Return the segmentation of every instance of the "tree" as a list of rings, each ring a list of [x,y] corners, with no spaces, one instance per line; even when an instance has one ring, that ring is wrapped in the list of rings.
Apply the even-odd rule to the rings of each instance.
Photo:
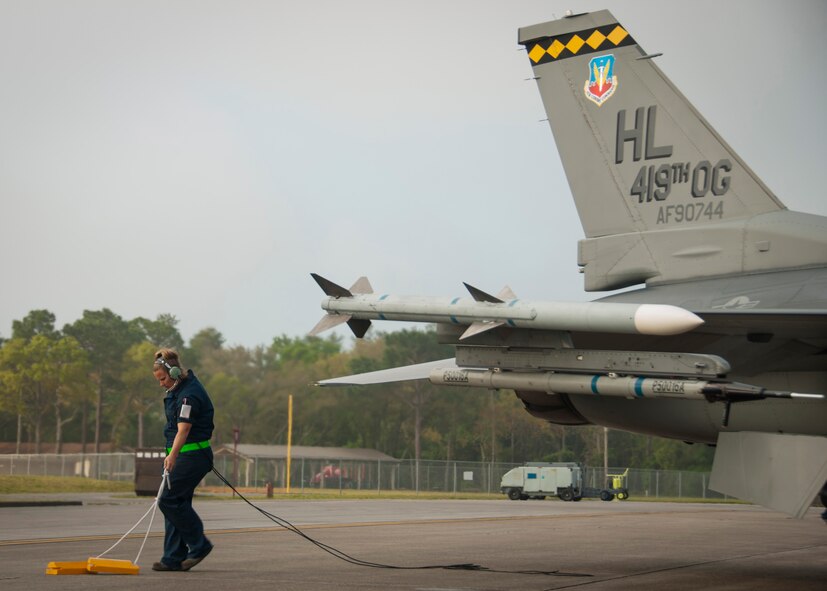
[[[222,349],[225,340],[222,334],[216,329],[212,327],[207,327],[197,332],[190,340],[190,344],[186,351],[186,361],[194,366],[199,366],[202,361],[211,354]]]
[[[24,390],[27,383],[24,358],[29,353],[24,350],[34,336],[41,335],[51,339],[57,338],[58,334],[54,327],[55,315],[46,309],[30,311],[23,319],[12,321],[12,339],[19,341],[7,352],[13,356],[23,355],[17,358],[12,364],[19,364],[5,378],[14,394],[9,395],[15,397],[15,401],[12,405],[17,411],[17,450],[19,454],[22,433],[24,414],[28,409],[24,402]],[[16,376],[13,372],[19,372]]]
[[[12,323],[12,338],[19,338],[29,342],[35,335],[43,335],[51,338],[55,338],[59,335],[54,326],[55,315],[47,310],[43,309],[30,311],[22,320],[14,320]]]
[[[74,337],[88,353],[93,370],[93,378],[97,387],[97,394],[95,406],[95,428],[94,451],[99,454],[105,393],[113,392],[117,384],[120,364],[126,351],[134,344],[143,340],[144,336],[138,329],[107,308],[99,311],[85,310],[81,319],[70,325],[64,327],[64,333]],[[83,410],[82,441],[84,452],[86,443],[86,414],[87,408],[84,403]]]
[[[55,443],[60,453],[62,426],[72,418],[64,419],[62,413],[74,393],[78,392],[86,374],[86,355],[75,340],[70,337],[57,338],[43,334],[35,334],[29,341],[19,338],[12,339],[0,352],[0,369],[5,399],[18,411],[18,452],[23,418],[28,423],[34,436],[35,453],[39,453],[43,432],[43,418],[50,408],[54,409],[56,421],[55,426]]]
[[[35,446],[34,453],[40,453],[42,418],[49,408],[51,403],[50,396],[53,390],[49,381],[52,376],[49,373],[49,349],[50,343],[48,337],[41,335],[35,335],[24,348],[24,359],[25,369],[21,368],[25,373],[28,384],[26,400],[26,406],[28,418],[34,430],[35,440]]]
[[[312,364],[321,359],[327,358],[340,352],[341,348],[340,337],[334,334],[323,339],[315,336],[308,336],[301,338],[292,338],[284,335],[274,338],[272,343],[267,352],[269,362],[275,366],[289,362],[296,362],[306,364]]]
[[[129,408],[136,413],[137,421],[136,447],[145,447],[145,416],[154,408],[161,408],[161,392],[151,373],[153,356],[156,349],[156,344],[145,341],[133,345],[126,351],[122,363],[121,380],[127,394]]]
[[[146,340],[156,346],[156,348],[171,348],[182,353],[184,342],[177,327],[178,321],[174,315],[170,314],[159,314],[154,321],[141,317],[133,319],[129,323],[135,330],[143,334]]]
[[[0,408],[17,415],[16,442],[16,453],[20,454],[24,414],[26,410],[24,392],[27,382],[25,370],[26,340],[22,338],[14,338],[5,342],[0,351]]]
[[[449,357],[453,349],[437,342],[435,332],[431,330],[403,330],[385,335],[385,348],[383,356],[383,364],[387,367],[393,367],[417,364]],[[424,383],[421,379],[396,384],[389,387],[414,411],[413,424],[414,456],[417,463],[416,478],[416,486],[419,487],[419,461],[421,457],[421,444],[422,424],[425,407],[428,399],[435,389],[432,385]]]
[[[43,335],[36,335],[27,342],[22,339],[13,339],[19,346],[14,352],[14,358],[8,369],[16,376],[13,382],[17,387],[20,394],[21,414],[24,420],[28,422],[34,434],[35,453],[40,453],[43,416],[50,408],[54,390],[54,386],[51,382],[49,353],[51,343],[49,338]],[[9,347],[9,353],[14,349]]]
[[[53,400],[55,415],[55,453],[61,453],[63,441],[63,426],[76,416],[79,403],[88,401],[91,384],[89,378],[89,372],[90,366],[88,356],[74,337],[66,336],[52,342],[48,357],[48,366],[45,371],[47,375],[51,372],[50,384],[54,389],[54,396]],[[66,408],[71,408],[71,414],[63,419],[63,413]]]
[[[203,382],[217,410],[215,418],[217,440],[232,441],[232,434],[234,429],[242,430],[246,433],[256,427],[256,411],[260,395],[261,371],[254,354],[241,346],[214,352],[210,359],[210,371],[206,372]]]

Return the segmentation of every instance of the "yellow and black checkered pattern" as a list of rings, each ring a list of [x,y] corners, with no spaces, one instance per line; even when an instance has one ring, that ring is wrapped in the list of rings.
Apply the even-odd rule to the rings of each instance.
[[[526,49],[533,66],[567,58],[635,44],[634,40],[622,26],[616,23],[609,25],[566,34],[555,37],[550,37],[532,40],[526,43]]]

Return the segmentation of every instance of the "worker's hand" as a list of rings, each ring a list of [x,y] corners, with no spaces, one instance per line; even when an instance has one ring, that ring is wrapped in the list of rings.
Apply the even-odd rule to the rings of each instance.
[[[176,456],[171,454],[165,457],[164,464],[164,469],[170,473],[172,472],[177,458],[177,454]]]

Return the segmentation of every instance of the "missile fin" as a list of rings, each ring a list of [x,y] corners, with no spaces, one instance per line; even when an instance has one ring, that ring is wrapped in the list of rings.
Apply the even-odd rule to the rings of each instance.
[[[347,323],[356,338],[362,338],[370,327],[371,325],[371,321],[367,319],[353,319],[348,317]]]
[[[370,294],[374,293],[371,284],[366,276],[361,276],[350,288],[350,292],[353,294]]]
[[[466,288],[470,293],[475,300],[479,302],[498,303],[505,303],[502,299],[491,295],[467,283],[463,282],[463,283]]]
[[[311,331],[310,331],[308,336],[315,336],[329,329],[351,320],[351,315],[325,314]]]
[[[519,299],[507,284],[496,296],[503,301],[507,301]]]
[[[504,325],[505,321],[478,321],[470,325],[460,337],[460,341],[495,328]]]
[[[333,297],[352,297],[353,293],[339,285],[334,283],[319,275],[314,273],[310,273],[313,278],[322,289],[326,295]],[[360,284],[358,280],[356,284]]]

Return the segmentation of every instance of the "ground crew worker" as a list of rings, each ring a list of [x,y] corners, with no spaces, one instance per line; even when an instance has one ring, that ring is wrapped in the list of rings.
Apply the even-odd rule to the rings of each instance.
[[[161,560],[153,564],[152,569],[156,571],[187,571],[204,559],[214,547],[204,534],[203,523],[192,507],[193,491],[199,483],[212,469],[214,457],[209,443],[214,428],[213,421],[214,409],[206,390],[191,370],[184,372],[177,352],[171,349],[161,349],[155,353],[153,375],[166,392],[164,403],[167,423],[164,430],[167,452],[163,467],[169,472],[169,486],[164,488],[159,500],[158,506],[165,516],[164,554]]]

